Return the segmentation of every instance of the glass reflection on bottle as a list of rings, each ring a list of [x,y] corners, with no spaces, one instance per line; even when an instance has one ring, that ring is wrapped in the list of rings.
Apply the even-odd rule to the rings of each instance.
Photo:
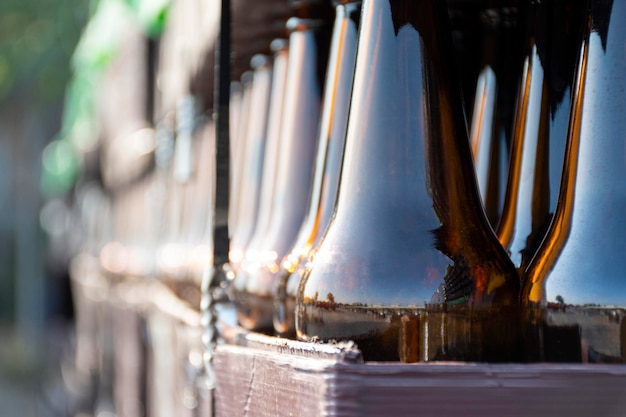
[[[522,275],[545,235],[555,210],[562,170],[572,93],[572,83],[575,75],[576,59],[582,35],[581,29],[585,18],[584,2],[577,0],[549,0],[529,5],[529,19],[526,50],[518,96],[505,200],[501,218],[497,230],[497,234],[501,243],[508,251],[513,262]]]
[[[407,362],[439,360],[514,361],[519,357],[518,307],[519,277],[488,223],[479,196],[453,61],[445,4],[435,0],[364,0],[343,164],[334,216],[325,235],[299,285],[296,310],[296,330],[299,339],[341,340],[350,339],[356,341],[366,360],[401,360]]]
[[[474,105],[471,123],[470,141],[471,143],[479,189],[486,213],[491,225],[495,228],[500,217],[504,198],[515,101],[515,90],[518,80],[520,55],[518,41],[520,29],[518,23],[520,13],[515,8],[507,7],[507,1],[498,1],[499,6],[485,9],[481,16],[481,23],[484,35],[482,68],[477,79]]]
[[[580,54],[560,193],[554,218],[547,235],[528,269],[522,297],[528,326],[527,343],[528,360],[549,362],[620,363],[626,362],[626,282],[624,278],[624,252],[626,248],[626,187],[625,139],[626,125],[626,25],[626,1],[590,0],[588,8],[589,13]]]

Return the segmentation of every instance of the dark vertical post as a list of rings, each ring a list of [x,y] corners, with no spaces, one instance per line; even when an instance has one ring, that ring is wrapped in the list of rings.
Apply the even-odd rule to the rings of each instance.
[[[216,147],[215,196],[213,240],[213,268],[207,268],[202,279],[201,321],[203,328],[204,362],[204,373],[199,388],[199,405],[197,411],[198,415],[215,416],[215,405],[213,400],[215,387],[215,380],[212,365],[213,355],[217,338],[215,302],[213,290],[220,280],[218,278],[222,271],[222,267],[228,260],[229,242],[228,219],[229,195],[229,165],[230,160],[229,117],[230,83],[231,4],[230,0],[221,0],[221,15],[219,33],[215,49],[214,111],[213,115],[216,131]]]
[[[162,115],[155,115],[155,104],[156,96],[155,92],[156,88],[156,78],[158,61],[159,45],[158,39],[150,37],[147,37],[147,46],[146,57],[147,63],[146,67],[147,74],[146,81],[147,85],[146,92],[146,119],[153,125],[157,124],[154,122]]]
[[[216,130],[216,199],[214,233],[214,264],[220,266],[228,260],[229,237],[227,216],[229,203],[229,111],[230,85],[230,64],[231,17],[230,0],[221,0],[221,16],[219,38],[216,44],[215,55],[214,114]]]

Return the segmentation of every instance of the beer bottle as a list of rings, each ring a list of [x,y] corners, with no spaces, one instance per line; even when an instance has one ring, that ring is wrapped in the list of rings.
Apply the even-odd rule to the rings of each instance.
[[[230,244],[232,251],[244,252],[255,226],[259,206],[261,177],[263,172],[263,161],[265,152],[266,134],[271,88],[272,72],[272,63],[268,56],[257,54],[251,59],[251,66],[253,70],[253,76],[252,87],[250,91],[250,101],[246,125],[244,144],[237,144],[237,152],[243,152],[243,165],[239,167],[241,177],[239,181],[240,190],[234,190],[239,193],[238,200],[236,228],[231,239]]]
[[[273,52],[273,75],[266,138],[266,148],[264,156],[259,205],[257,219],[253,233],[246,247],[249,259],[253,253],[258,253],[270,226],[272,214],[274,197],[277,179],[276,175],[280,162],[280,152],[282,145],[280,131],[285,93],[289,48],[287,39],[274,39],[270,47]],[[241,262],[245,256],[243,251],[231,254],[231,262]]]
[[[575,83],[564,167],[556,210],[548,233],[529,266],[522,296],[525,318],[528,324],[527,343],[529,360],[551,362],[626,363],[626,283],[624,279],[624,250],[626,243],[626,183],[622,180],[626,174],[625,134],[626,130],[626,48],[626,3],[622,1],[590,0]]]
[[[365,0],[363,4],[352,95],[342,170],[334,216],[299,285],[296,303],[296,329],[299,340],[354,340],[367,360],[400,360],[408,362],[437,360],[518,361],[519,341],[519,279],[514,267],[489,225],[478,193],[459,89],[453,63],[445,3],[437,0]]]
[[[243,171],[245,167],[246,143],[246,136],[250,110],[252,83],[253,76],[251,71],[249,70],[242,73],[240,81],[242,88],[240,108],[236,131],[231,135],[230,160],[231,169],[230,188],[230,192],[231,196],[228,216],[229,220],[229,238],[232,240],[240,223],[239,219],[239,215],[242,196],[242,181]],[[240,261],[239,253],[241,253],[241,249],[233,249],[232,246],[229,250],[229,262],[232,268],[236,270]]]

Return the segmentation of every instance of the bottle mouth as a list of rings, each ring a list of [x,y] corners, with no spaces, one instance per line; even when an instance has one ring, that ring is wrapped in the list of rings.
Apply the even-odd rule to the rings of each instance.
[[[333,6],[339,10],[345,10],[344,14],[345,13],[350,13],[361,8],[361,3],[364,3],[360,0],[333,0]]]
[[[244,87],[251,84],[253,79],[253,75],[252,71],[248,70],[243,73],[240,78],[241,85]]]
[[[288,49],[288,40],[283,38],[277,38],[272,41],[270,45],[270,50],[274,53],[275,53]]]
[[[286,28],[289,33],[301,31],[313,30],[321,27],[324,25],[324,21],[320,19],[313,19],[293,17],[286,22]]]
[[[250,67],[254,70],[261,68],[261,67],[269,65],[270,61],[270,57],[264,54],[256,54],[251,58],[250,63]]]

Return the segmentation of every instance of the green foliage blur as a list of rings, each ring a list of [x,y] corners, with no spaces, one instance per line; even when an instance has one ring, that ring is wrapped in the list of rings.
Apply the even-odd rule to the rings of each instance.
[[[98,135],[95,105],[99,77],[113,60],[121,43],[119,25],[123,17],[131,16],[148,37],[160,36],[171,0],[0,0],[0,213],[0,332],[7,322],[40,321],[40,312],[54,310],[60,302],[54,292],[60,286],[50,278],[44,295],[35,290],[43,287],[40,278],[45,265],[49,270],[53,266],[60,272],[66,254],[38,249],[45,245],[43,232],[39,229],[39,211],[44,204],[52,200],[68,201],[72,196],[72,190],[82,173],[82,154]]]
[[[39,205],[36,186],[39,169],[41,149],[55,136],[60,124],[59,116],[65,99],[67,85],[72,75],[71,62],[73,53],[85,25],[93,11],[95,4],[89,0],[0,0],[0,114],[1,118],[0,135],[0,206],[3,215],[0,224],[0,325],[12,320],[18,311],[18,280],[32,277],[24,271],[18,260],[20,254],[41,243],[37,229],[28,225],[36,224]],[[43,261],[33,253],[30,264],[37,265]]]
[[[17,91],[24,89],[33,95],[35,102],[47,103],[58,100],[64,95],[66,85],[70,77],[70,60],[81,32],[94,6],[95,1],[83,0],[1,0],[0,5],[0,102],[4,101]]]
[[[122,43],[120,24],[131,18],[146,37],[158,37],[164,27],[171,0],[92,0],[89,10],[89,18],[80,32],[80,39],[75,43],[75,33],[63,32],[70,49],[66,50],[65,64],[71,64],[71,78],[67,82],[61,127],[53,141],[44,149],[42,157],[43,170],[40,183],[40,192],[46,200],[61,196],[71,189],[81,174],[81,154],[97,147],[99,126],[96,114],[96,91],[102,74],[114,60]],[[62,15],[65,22],[78,22],[85,21],[84,10],[81,14],[69,7],[68,10],[73,12]],[[48,95],[50,87],[44,80],[42,95]],[[60,80],[67,65],[56,69]],[[65,23],[59,27],[72,26],[74,30],[81,25]],[[69,4],[79,0],[56,0]],[[70,48],[76,43],[75,50]],[[59,93],[55,90],[52,95]]]

